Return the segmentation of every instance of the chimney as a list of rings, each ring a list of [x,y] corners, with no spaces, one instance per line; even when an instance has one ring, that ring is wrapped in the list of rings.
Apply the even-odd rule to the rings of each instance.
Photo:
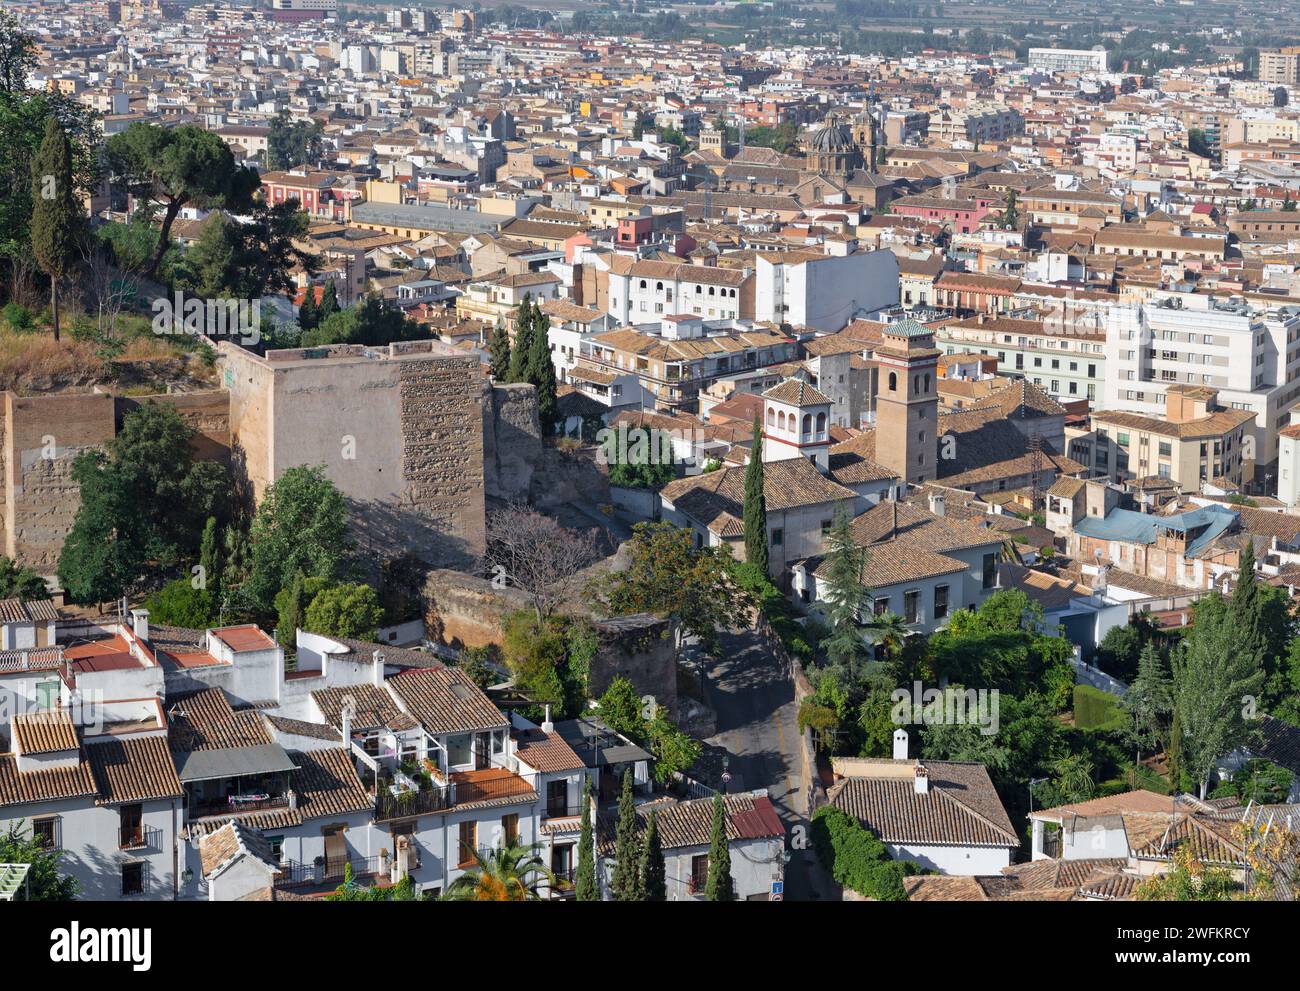
[[[377,687],[383,687],[385,676],[385,656],[380,650],[374,650],[372,657],[373,663],[372,682]]]
[[[929,507],[932,514],[939,517],[945,516],[945,497],[943,493],[932,491],[929,495]]]
[[[895,731],[893,738],[893,760],[906,760],[908,755],[908,744],[909,738],[906,730],[900,728]]]
[[[548,702],[545,706],[545,712],[544,719],[540,727],[543,733],[550,734],[554,732],[554,725],[551,719],[551,707]]]
[[[149,610],[142,608],[138,608],[131,610],[132,627],[135,637],[143,643],[148,643],[150,634],[149,627]]]
[[[352,697],[349,696],[344,699],[340,709],[342,738],[345,751],[350,750],[353,711],[355,703]]]
[[[928,794],[928,772],[925,766],[918,762],[915,769],[914,786],[916,794]]]

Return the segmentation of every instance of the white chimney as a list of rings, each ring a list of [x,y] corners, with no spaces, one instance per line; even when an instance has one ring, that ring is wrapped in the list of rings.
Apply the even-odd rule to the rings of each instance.
[[[928,772],[925,766],[918,762],[915,769],[914,785],[916,794],[928,794]]]
[[[929,495],[929,507],[932,514],[941,517],[945,516],[945,498],[944,493],[932,491]]]
[[[895,731],[893,738],[893,760],[906,760],[908,756],[908,744],[909,738],[906,730],[900,728]]]
[[[385,671],[385,656],[380,650],[374,650],[372,657],[373,663],[372,682],[377,687],[382,687],[384,683]]]
[[[554,724],[551,719],[551,708],[549,703],[545,705],[545,711],[544,720],[540,727],[543,733],[550,734],[554,732]]]
[[[131,609],[132,626],[135,637],[144,643],[148,643],[150,634],[149,627],[149,611],[143,608]]]
[[[350,750],[353,711],[355,704],[354,700],[350,695],[344,699],[340,709],[343,746],[345,750]]]

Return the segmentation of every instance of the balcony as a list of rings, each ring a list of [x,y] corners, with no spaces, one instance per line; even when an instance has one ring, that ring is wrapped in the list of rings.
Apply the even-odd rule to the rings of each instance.
[[[543,809],[542,818],[548,819],[580,817],[582,811],[581,802],[548,802]]]
[[[405,791],[395,794],[388,790],[382,790],[376,795],[374,816],[376,823],[384,821],[446,811],[453,806],[450,788],[437,786],[426,789]]]
[[[391,868],[391,858],[372,856],[374,857],[319,858],[314,864],[302,864],[292,861],[281,864],[281,874],[274,886],[280,889],[293,889],[318,888],[332,890],[342,884],[350,866],[353,880],[358,882],[376,879],[386,879]]]
[[[162,850],[162,833],[159,829],[145,825],[122,826],[119,831],[119,848],[125,851]]]
[[[524,779],[504,768],[486,768],[488,769],[460,772],[453,772],[450,776],[453,793],[452,802],[457,805],[489,801],[513,797],[536,796],[533,787]]]
[[[265,793],[253,795],[231,795],[221,799],[191,800],[188,810],[188,819],[199,819],[214,816],[229,816],[258,811],[275,810],[286,810],[292,807],[288,795],[270,795]]]

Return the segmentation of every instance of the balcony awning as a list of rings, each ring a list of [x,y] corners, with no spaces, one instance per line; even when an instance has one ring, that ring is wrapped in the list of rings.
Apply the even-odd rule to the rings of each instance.
[[[279,744],[270,744],[233,748],[173,753],[179,778],[183,782],[193,782],[296,770],[296,766]]]

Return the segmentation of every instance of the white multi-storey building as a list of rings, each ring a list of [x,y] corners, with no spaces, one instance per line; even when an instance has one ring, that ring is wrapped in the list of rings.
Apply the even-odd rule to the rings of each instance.
[[[1032,68],[1053,72],[1104,73],[1108,71],[1108,52],[1103,48],[1088,50],[1045,48],[1030,48],[1028,55],[1028,65]]]
[[[1264,467],[1278,457],[1277,435],[1300,395],[1300,307],[1266,308],[1241,298],[1227,300],[1192,293],[1162,292],[1146,303],[1113,307],[1107,320],[1105,408],[1160,416],[1165,409],[1168,387],[1177,384],[1217,388],[1222,406],[1255,413],[1255,465]]]

